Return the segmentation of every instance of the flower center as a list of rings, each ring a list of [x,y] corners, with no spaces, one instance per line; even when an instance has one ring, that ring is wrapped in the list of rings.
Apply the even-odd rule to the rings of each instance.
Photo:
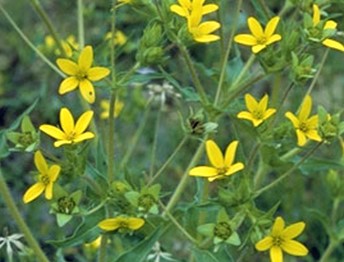
[[[219,177],[221,175],[225,175],[228,169],[227,167],[220,167],[222,168],[217,168],[218,172]]]
[[[264,36],[260,36],[262,37],[257,38],[257,44],[264,45],[266,44],[267,40],[268,39]]]
[[[76,204],[73,199],[65,196],[62,197],[57,200],[58,206],[58,211],[61,213],[67,214],[71,214],[71,213],[76,205]]]
[[[88,78],[87,72],[83,70],[79,70],[77,74],[74,76],[80,81],[84,80]]]
[[[254,117],[255,118],[259,120],[263,118],[263,112],[260,111],[260,110],[256,110],[252,112],[252,113]]]
[[[67,133],[67,140],[71,141],[75,139],[76,134],[75,131],[71,131],[68,135]]]
[[[215,236],[224,240],[228,239],[231,236],[232,232],[230,225],[227,222],[223,221],[216,224],[214,230],[214,236]]]
[[[145,194],[141,196],[140,196],[138,200],[138,206],[143,208],[145,212],[148,212],[155,203],[156,202],[153,196],[149,194]]]
[[[44,174],[40,174],[39,179],[40,183],[41,182],[46,186],[50,183],[50,179],[48,175]]]
[[[308,125],[306,123],[302,122],[301,122],[299,126],[299,130],[303,132],[303,133],[307,133],[309,130]]]
[[[283,241],[283,239],[279,237],[273,237],[273,245],[276,246],[280,247],[282,245]]]

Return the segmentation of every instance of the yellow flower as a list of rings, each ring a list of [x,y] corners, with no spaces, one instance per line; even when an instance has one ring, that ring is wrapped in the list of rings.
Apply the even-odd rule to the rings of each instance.
[[[45,159],[40,151],[37,151],[34,156],[34,160],[36,168],[39,172],[38,178],[38,182],[31,186],[25,193],[23,197],[23,200],[26,204],[32,201],[41,195],[45,190],[45,198],[49,200],[53,198],[53,184],[57,179],[59,175],[61,168],[59,165],[53,165],[49,167],[47,164]]]
[[[326,46],[340,51],[344,51],[344,46],[343,44],[339,42],[329,38],[326,38],[322,40],[322,44]],[[314,4],[313,5],[313,27],[316,27],[320,22],[320,11],[318,5]],[[323,28],[323,30],[329,29],[336,30],[337,24],[336,22],[332,20],[327,20]]]
[[[102,107],[103,111],[100,116],[101,119],[108,119],[109,117],[110,104],[108,100],[102,100],[100,106]],[[124,106],[124,103],[122,101],[116,100],[113,115],[113,117],[116,118],[118,117]]]
[[[143,226],[145,222],[145,220],[141,218],[131,217],[124,217],[120,216],[118,217],[106,219],[101,221],[98,225],[102,230],[109,231],[113,231],[118,229],[122,229],[137,230]]]
[[[91,132],[85,132],[93,116],[93,111],[89,110],[82,114],[75,124],[74,119],[70,111],[66,108],[62,108],[60,111],[60,123],[62,130],[52,125],[45,124],[40,126],[40,130],[57,140],[54,144],[55,147],[59,147],[62,145],[67,144],[78,143],[88,139],[92,139],[95,135]]]
[[[62,40],[61,43],[63,49],[67,57],[71,57],[73,54],[73,49],[77,50],[78,48],[78,43],[77,43],[75,38],[73,35],[69,35],[66,40]],[[54,53],[57,55],[61,55],[61,53],[59,49],[58,50],[57,45],[54,39],[51,35],[49,35],[45,37],[45,44],[49,50],[54,49],[55,49]]]
[[[227,148],[224,157],[220,149],[217,145],[213,140],[206,140],[206,150],[208,158],[212,166],[200,166],[192,168],[189,172],[189,176],[194,176],[207,177],[210,182],[215,181],[213,180],[224,178],[225,176],[229,176],[243,169],[244,168],[244,164],[240,162],[233,164],[237,147],[238,145],[238,141],[234,141],[229,144]]]
[[[170,8],[171,11],[183,17],[189,17],[191,13],[195,6],[201,6],[201,15],[203,15],[214,12],[214,11],[218,10],[218,5],[214,4],[210,4],[204,5],[205,0],[192,0],[194,1],[188,0],[178,0],[179,5],[175,4],[171,5]]]
[[[198,42],[204,43],[216,41],[220,39],[221,38],[217,35],[211,34],[215,31],[221,27],[220,23],[213,21],[201,22],[202,18],[202,6],[198,5],[200,6],[195,6],[191,13],[191,14],[188,18],[188,30],[191,34],[194,40]]]
[[[100,246],[102,237],[100,236],[93,241],[89,243],[85,243],[84,246],[89,249],[98,249]]]
[[[64,94],[72,91],[79,87],[81,94],[86,101],[90,103],[94,103],[95,99],[95,95],[94,88],[92,82],[100,80],[105,77],[110,73],[110,70],[104,67],[91,67],[93,62],[93,50],[91,46],[86,46],[81,52],[77,63],[71,60],[67,59],[57,59],[57,63],[60,69],[69,76],[60,83],[59,90],[59,94]]]
[[[296,131],[299,146],[302,146],[306,144],[308,138],[312,140],[320,142],[322,140],[317,131],[318,123],[318,116],[316,115],[309,117],[311,110],[312,104],[312,100],[310,96],[306,96],[301,106],[300,112],[299,113],[296,117],[293,113],[289,112],[288,111],[285,115],[292,123]]]
[[[297,241],[292,239],[298,236],[302,233],[305,227],[305,223],[301,222],[295,223],[285,228],[285,223],[282,217],[277,217],[272,228],[270,235],[264,238],[257,243],[256,242],[255,248],[259,251],[265,251],[270,249],[270,258],[271,262],[283,262],[283,251],[291,255],[296,256],[306,256],[308,253],[308,249],[304,245]]]
[[[268,101],[268,97],[267,93],[259,102],[256,101],[254,97],[249,94],[246,94],[245,97],[246,106],[248,110],[249,111],[244,111],[237,113],[237,117],[241,119],[245,119],[251,121],[255,127],[259,126],[263,121],[267,119],[271,116],[276,112],[276,109],[271,108],[267,109]]]
[[[105,36],[105,40],[108,40],[111,44],[111,41],[113,45],[117,45],[122,46],[127,42],[127,38],[123,32],[118,30],[119,31],[116,31],[113,37],[111,32],[108,32]],[[112,42],[111,39],[111,37],[112,38]]]
[[[238,43],[243,45],[252,46],[252,52],[256,54],[257,53],[264,49],[269,45],[282,39],[281,35],[277,34],[274,34],[275,31],[280,19],[281,18],[277,16],[270,19],[264,31],[259,21],[258,21],[253,17],[248,17],[248,24],[251,34],[240,34],[235,36],[234,41]]]

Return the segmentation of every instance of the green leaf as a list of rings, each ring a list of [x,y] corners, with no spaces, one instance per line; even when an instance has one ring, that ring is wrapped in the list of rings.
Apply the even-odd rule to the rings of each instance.
[[[197,232],[198,232],[203,235],[205,236],[212,237],[214,236],[213,232],[214,232],[215,225],[214,223],[211,223],[207,224],[201,225],[197,227]]]
[[[27,132],[31,132],[36,130],[35,129],[31,121],[29,116],[28,115],[24,115],[21,123],[21,130],[23,133]]]
[[[152,234],[147,237],[137,245],[120,256],[114,261],[119,262],[126,262],[131,261],[140,262],[147,261],[145,260],[147,256],[150,252],[151,252],[152,248],[161,235],[163,231],[162,232],[161,228],[157,228]]]
[[[237,232],[233,232],[231,236],[225,241],[227,243],[235,246],[239,246],[241,243],[241,241],[239,235],[238,236]]]
[[[1,130],[3,131],[0,131],[0,159],[3,158],[7,157],[9,154],[10,153],[9,150],[6,139],[6,134],[5,130]]]
[[[66,224],[71,220],[73,216],[66,214],[59,213],[57,214],[56,215],[57,223],[59,227],[63,227]]]

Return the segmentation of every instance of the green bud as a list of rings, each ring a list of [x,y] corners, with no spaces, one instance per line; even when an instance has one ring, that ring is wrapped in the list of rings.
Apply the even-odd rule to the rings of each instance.
[[[213,231],[214,236],[219,238],[225,241],[225,240],[229,238],[233,232],[229,223],[228,223],[224,221],[217,223],[214,228],[214,233]]]
[[[297,56],[293,51],[292,54],[292,78],[294,82],[302,84],[308,79],[309,79],[313,78],[316,72],[316,69],[312,67],[313,65],[314,60],[314,56],[306,54],[302,55],[301,57],[297,57]]]

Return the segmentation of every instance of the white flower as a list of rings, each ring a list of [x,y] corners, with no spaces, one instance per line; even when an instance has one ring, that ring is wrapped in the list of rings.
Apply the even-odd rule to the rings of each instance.
[[[7,261],[12,262],[13,260],[13,250],[12,245],[16,247],[18,250],[23,252],[25,248],[25,246],[17,239],[19,239],[23,237],[23,234],[11,234],[13,235],[8,235],[4,237],[0,237],[0,249],[4,246],[6,246],[6,252],[9,260]]]
[[[152,249],[153,253],[147,256],[147,261],[149,261],[160,262],[162,258],[163,259],[170,261],[175,261],[177,260],[173,259],[171,254],[166,252],[162,252],[160,246],[159,242],[156,242],[153,247]]]

